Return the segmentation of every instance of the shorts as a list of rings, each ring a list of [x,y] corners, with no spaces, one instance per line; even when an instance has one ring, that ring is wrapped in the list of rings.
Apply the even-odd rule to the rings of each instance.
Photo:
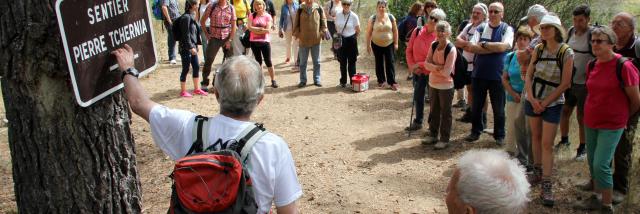
[[[542,117],[542,120],[546,122],[557,124],[559,123],[561,115],[563,104],[558,104],[554,106],[550,107],[547,107],[546,110],[539,114],[535,113],[531,104],[529,101],[526,101],[525,108],[525,114],[530,117]]]
[[[584,84],[573,84],[571,88],[565,91],[564,96],[565,94],[565,105],[567,105],[571,107],[573,107],[577,106],[580,112],[582,112],[586,98],[587,94],[587,92],[586,88]]]

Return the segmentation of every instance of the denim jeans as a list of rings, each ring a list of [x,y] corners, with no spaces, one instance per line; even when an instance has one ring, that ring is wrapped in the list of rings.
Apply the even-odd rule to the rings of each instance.
[[[416,117],[413,122],[414,123],[419,124],[423,124],[424,112],[425,99],[424,99],[426,91],[427,89],[428,91],[428,76],[423,74],[416,74],[418,75],[414,75],[413,79],[414,87],[414,93],[413,100],[415,107]]]
[[[506,96],[504,88],[500,80],[488,80],[476,78],[473,78],[472,82],[473,88],[472,94],[473,98],[472,109],[472,134],[476,135],[480,135],[485,128],[482,122],[482,111],[486,98],[488,92],[494,116],[494,139],[504,139],[505,135],[505,108]]]
[[[300,64],[299,62],[300,70],[300,83],[306,84],[307,80],[307,76],[306,71],[308,58],[309,56],[309,52],[311,52],[312,59],[313,63],[313,77],[314,83],[321,83],[320,74],[320,64],[319,60],[320,54],[320,44],[309,47],[299,47],[299,54]]]
[[[167,25],[165,21],[165,28],[166,26],[168,37],[167,35],[168,42],[167,40],[168,48],[168,52],[169,60],[175,60],[176,58],[176,47],[176,41],[174,38],[173,32],[172,30],[172,26],[168,24]]]

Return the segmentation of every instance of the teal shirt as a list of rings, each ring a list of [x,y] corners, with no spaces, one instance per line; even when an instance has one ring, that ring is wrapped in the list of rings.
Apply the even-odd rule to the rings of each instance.
[[[520,67],[517,60],[515,54],[516,56],[515,51],[508,53],[505,58],[504,67],[508,76],[509,83],[514,90],[519,93],[523,92],[524,85],[524,81],[521,77]],[[507,93],[507,101],[513,102],[515,101],[513,97]]]

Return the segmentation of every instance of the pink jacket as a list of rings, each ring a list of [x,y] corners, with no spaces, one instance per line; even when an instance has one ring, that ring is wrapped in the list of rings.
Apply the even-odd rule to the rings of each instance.
[[[448,54],[446,60],[444,57],[445,49],[439,50],[436,47],[435,54],[429,46],[428,51],[427,59],[425,62],[425,67],[431,71],[429,78],[429,84],[431,87],[444,90],[445,89],[450,89],[454,87],[453,80],[451,75],[454,70],[455,62],[457,55],[457,49],[453,46]],[[446,43],[451,43],[448,39]]]
[[[416,38],[416,32],[412,31],[409,33],[411,34],[406,52],[407,63],[410,69],[415,64],[420,65],[420,68],[414,73],[427,75],[431,72],[425,66],[425,61],[432,42],[436,40],[436,32],[428,33],[424,26]]]

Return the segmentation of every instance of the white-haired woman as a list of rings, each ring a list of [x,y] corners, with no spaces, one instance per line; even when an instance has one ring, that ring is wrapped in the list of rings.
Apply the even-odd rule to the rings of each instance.
[[[553,170],[553,142],[556,135],[562,107],[565,101],[563,92],[570,87],[573,67],[573,52],[569,46],[564,43],[564,29],[559,18],[554,15],[548,15],[543,17],[539,26],[533,29],[540,34],[542,42],[534,49],[530,64],[527,69],[525,84],[526,96],[525,111],[531,128],[532,146],[534,161],[534,169],[530,182],[534,185],[541,182],[542,186],[541,197],[543,206],[554,206],[554,200],[551,175]]]
[[[584,119],[587,155],[591,178],[591,188],[602,195],[602,201],[598,200],[595,195],[577,206],[584,209],[592,209],[600,207],[602,213],[613,213],[612,199],[613,187],[612,169],[610,164],[613,159],[616,148],[622,136],[629,117],[637,112],[640,107],[640,93],[638,89],[639,80],[638,71],[631,61],[627,61],[621,58],[621,55],[614,53],[613,49],[618,37],[609,27],[595,27],[591,34],[592,53],[596,56],[596,60],[589,63],[587,67],[587,76],[586,87],[589,92],[585,102]],[[620,66],[620,74],[618,77],[616,69]]]
[[[377,13],[371,16],[368,21],[366,41],[367,43],[367,52],[370,53],[373,51],[375,58],[376,75],[378,84],[378,87],[382,88],[385,86],[385,82],[390,86],[393,91],[397,90],[398,85],[395,79],[394,54],[398,47],[398,31],[394,15],[387,12],[387,8],[388,4],[387,0],[377,0]]]
[[[431,71],[429,81],[429,91],[431,99],[430,104],[430,110],[429,131],[428,135],[425,139],[424,143],[433,143],[437,142],[434,146],[435,149],[443,149],[448,146],[450,138],[452,121],[452,113],[451,108],[454,92],[454,86],[453,79],[451,75],[453,71],[457,54],[456,48],[449,40],[451,33],[451,27],[449,23],[445,21],[439,21],[436,26],[437,40],[430,45],[425,63],[426,69]]]
[[[339,85],[344,88],[346,87],[347,79],[348,77],[349,83],[356,72],[356,64],[358,53],[357,37],[360,32],[360,24],[358,15],[351,11],[352,0],[342,0],[342,10],[335,15],[336,35],[342,37],[342,47],[336,50],[338,59],[340,63],[340,68],[341,76]]]
[[[515,214],[526,213],[526,208],[529,201],[528,194],[530,191],[530,184],[527,182],[524,169],[518,165],[516,160],[509,158],[508,154],[503,151],[497,150],[471,150],[466,152],[458,159],[455,170],[447,187],[445,200],[449,213],[504,213]]]
[[[276,89],[278,86],[275,79],[275,75],[274,70],[271,59],[270,32],[271,27],[272,23],[272,19],[270,14],[265,12],[265,8],[266,4],[263,0],[255,0],[253,7],[256,12],[249,15],[249,19],[248,30],[250,31],[250,35],[251,49],[255,58],[257,62],[262,65],[263,60],[267,67],[269,75],[271,79],[271,86]]]

